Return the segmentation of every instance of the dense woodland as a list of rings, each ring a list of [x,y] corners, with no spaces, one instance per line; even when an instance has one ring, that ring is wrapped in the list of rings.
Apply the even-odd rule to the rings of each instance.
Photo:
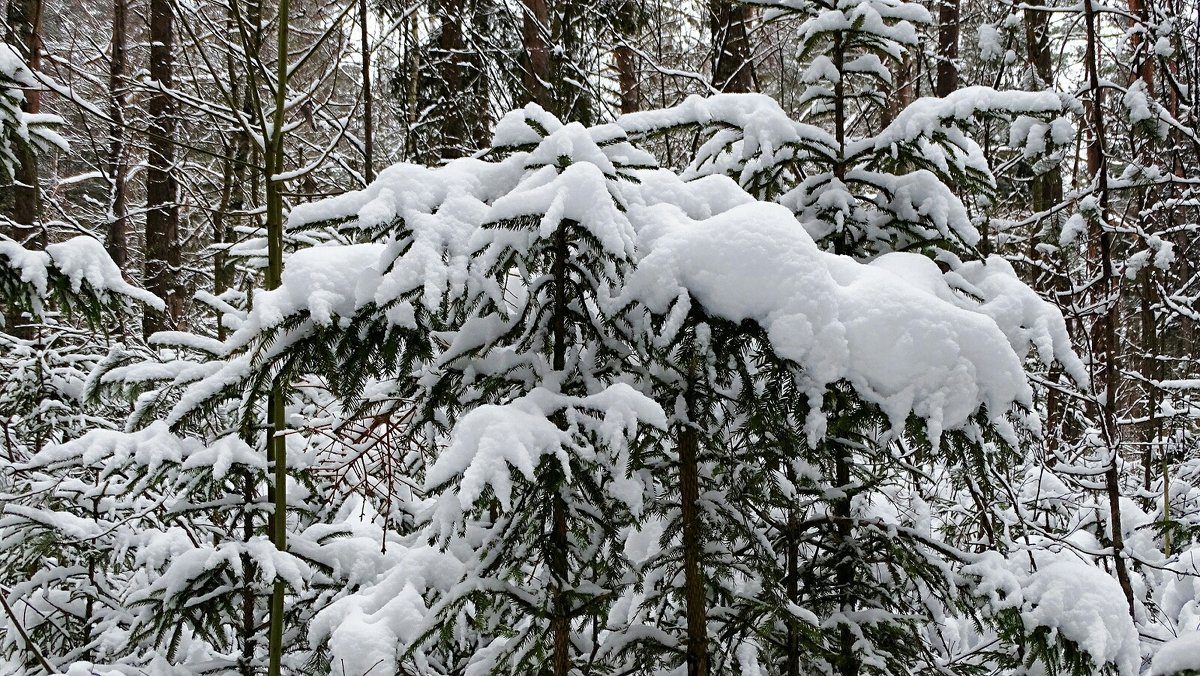
[[[327,0],[6,0],[0,75],[0,674],[228,674],[661,676],[1200,674],[1200,366],[1200,5],[1186,0]]]

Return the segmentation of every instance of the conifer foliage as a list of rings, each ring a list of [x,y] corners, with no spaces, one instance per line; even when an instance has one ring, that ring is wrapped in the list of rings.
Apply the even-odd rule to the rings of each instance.
[[[575,0],[392,2],[155,2],[149,44],[125,33],[138,4],[115,0],[108,46],[91,49],[26,15],[45,3],[13,0],[0,66],[0,348],[0,675],[629,676],[1176,675],[1200,672],[1200,466],[1195,457],[1196,191],[1198,62],[1182,55],[1199,40],[1172,2],[990,5],[969,0],[719,0],[695,7],[650,0],[589,5]],[[1082,74],[1056,60],[1051,44],[1083,54]],[[136,273],[141,265],[175,280],[166,288]],[[151,226],[153,211],[171,214],[171,232]],[[12,210],[10,193],[39,197]]]

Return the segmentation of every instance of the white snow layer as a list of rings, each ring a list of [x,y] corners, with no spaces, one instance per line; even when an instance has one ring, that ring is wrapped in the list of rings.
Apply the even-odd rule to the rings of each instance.
[[[1097,664],[1112,663],[1122,676],[1132,676],[1138,673],[1141,660],[1138,633],[1128,613],[1123,594],[1116,580],[1095,566],[1076,560],[1062,559],[1040,569],[1031,575],[1024,589],[1025,601],[1029,609],[1023,614],[1027,629],[1044,626],[1073,642],[1090,655]]]
[[[586,227],[606,249],[635,263],[624,289],[612,290],[620,300],[637,302],[663,314],[676,302],[698,302],[709,315],[733,321],[753,320],[765,328],[778,355],[794,361],[815,404],[827,385],[845,379],[865,398],[879,405],[898,427],[910,413],[923,417],[934,440],[944,430],[962,427],[981,406],[998,423],[1013,405],[1033,405],[1022,362],[1031,348],[1042,361],[1058,360],[1075,379],[1086,380],[1082,366],[1070,349],[1061,314],[1018,280],[1008,264],[996,257],[943,274],[934,263],[917,255],[889,254],[869,265],[821,251],[788,208],[756,201],[730,181],[716,175],[685,182],[668,170],[637,169],[638,183],[612,180],[613,152],[629,154],[631,146],[607,138],[621,132],[611,125],[593,129],[559,124],[529,153],[518,152],[497,163],[463,158],[439,168],[394,165],[364,190],[296,209],[288,226],[296,229],[322,219],[343,219],[362,227],[400,221],[390,243],[316,247],[290,256],[280,289],[256,294],[252,312],[230,343],[246,345],[260,330],[298,312],[309,312],[313,322],[324,324],[353,315],[370,302],[382,306],[415,291],[431,312],[472,284],[488,287],[487,271],[473,262],[486,224],[518,216],[541,216],[537,236],[548,236],[560,219],[572,218]],[[998,106],[994,96],[980,96],[971,102],[960,97],[926,116],[911,114],[890,127],[901,136],[942,116],[966,114],[968,108]],[[717,97],[707,102],[689,99],[694,117],[742,116],[748,111],[733,98]],[[539,115],[535,106],[511,115],[503,127],[510,143],[535,143],[520,133],[521,121]],[[784,145],[797,139],[797,124],[772,116],[781,127],[756,139]],[[390,305],[387,318],[396,325],[413,327],[414,308],[405,301]],[[1053,95],[1032,95],[1029,101],[1008,101],[1010,107],[1042,110],[1058,104]],[[808,422],[810,439],[824,434],[819,412]],[[566,153],[573,163],[557,168],[546,165]]]
[[[879,405],[898,427],[911,412],[925,419],[935,439],[944,429],[959,428],[983,405],[994,419],[1004,416],[1014,403],[1029,407],[1033,402],[1018,353],[990,313],[953,293],[934,262],[916,255],[894,254],[869,265],[821,251],[787,208],[767,203],[750,203],[706,219],[694,220],[674,209],[661,206],[630,210],[631,217],[646,224],[639,233],[639,247],[644,253],[624,291],[656,313],[667,313],[673,301],[698,302],[708,314],[735,322],[751,319],[765,328],[776,353],[801,365],[812,400],[816,403],[827,385],[845,379],[863,396]],[[815,438],[823,434],[822,420],[813,418],[808,432]]]
[[[1151,664],[1150,676],[1169,676],[1192,670],[1200,671],[1200,631],[1187,631],[1161,646],[1156,653]]]
[[[45,297],[49,292],[49,282],[52,271],[65,275],[73,292],[79,292],[85,282],[101,296],[113,293],[128,297],[160,310],[165,308],[164,302],[152,293],[129,284],[123,277],[119,268],[111,259],[101,243],[92,237],[80,235],[66,241],[46,246],[44,251],[34,251],[23,248],[18,242],[5,238],[0,238],[0,264],[5,264],[18,272],[21,281],[30,285],[39,297]]]

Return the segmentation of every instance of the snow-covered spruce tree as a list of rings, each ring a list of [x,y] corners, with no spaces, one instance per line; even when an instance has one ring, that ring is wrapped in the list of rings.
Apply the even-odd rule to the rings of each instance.
[[[621,537],[642,511],[647,488],[635,472],[646,431],[663,426],[662,408],[624,381],[622,360],[632,354],[606,312],[633,262],[635,233],[624,212],[621,183],[649,158],[630,148],[619,128],[564,125],[535,105],[505,117],[497,128],[494,153],[516,153],[523,173],[511,189],[491,203],[472,241],[478,249],[472,260],[481,281],[454,326],[454,341],[439,362],[463,398],[475,403],[457,422],[451,442],[427,473],[425,484],[439,494],[429,532],[448,545],[469,536],[477,544],[465,561],[465,577],[430,609],[438,635],[464,623],[492,635],[472,661],[472,669],[517,673],[538,670],[560,675],[596,668],[596,642],[610,608],[631,580]]]
[[[988,439],[1011,443],[1010,406],[1033,406],[1019,359],[1036,343],[1042,358],[1070,359],[1059,317],[1000,265],[965,265],[948,277],[925,257],[895,253],[869,265],[822,252],[788,209],[755,201],[723,176],[685,182],[669,170],[633,169],[634,181],[615,183],[593,166],[610,156],[638,158],[611,128],[562,127],[533,107],[505,119],[499,138],[530,149],[493,162],[460,159],[434,171],[402,166],[385,171],[371,188],[304,209],[299,220],[321,216],[394,233],[394,244],[323,246],[291,260],[279,297],[291,305],[255,302],[264,322],[312,310],[328,341],[359,340],[353,326],[420,327],[420,316],[445,318],[418,373],[378,374],[379,381],[416,382],[408,407],[425,411],[429,495],[412,504],[419,529],[389,545],[404,564],[376,575],[317,615],[310,636],[325,660],[352,673],[398,669],[428,673],[553,666],[554,586],[546,559],[555,520],[545,481],[565,482],[561,462],[572,468],[571,481],[558,494],[568,508],[569,541],[590,531],[587,563],[570,566],[579,613],[569,625],[571,649],[595,669],[657,673],[689,660],[678,435],[689,426],[697,430],[696,480],[705,545],[699,559],[704,626],[711,668],[837,671],[842,654],[839,626],[850,626],[862,669],[894,674],[923,664],[964,663],[965,670],[999,662],[981,650],[995,635],[973,631],[959,590],[983,574],[960,572],[974,557],[946,543],[910,479],[946,467],[991,478]],[[593,319],[571,335],[587,346],[592,383],[562,380],[584,392],[570,397],[537,385],[553,370],[553,293],[529,294],[553,267],[553,235],[574,204],[603,205],[622,204],[587,216],[629,224],[635,253],[607,292],[585,291],[573,310]],[[673,415],[670,433],[634,439],[629,484],[597,439],[597,410],[613,403],[588,392],[618,377],[639,387]],[[826,578],[846,547],[858,553],[849,601]],[[685,355],[702,360],[701,402],[687,403]],[[849,491],[837,483],[835,443],[853,448]],[[949,640],[928,618],[954,618],[963,635]],[[834,505],[850,502],[852,537],[844,537]],[[527,209],[524,228],[495,229],[516,208]],[[592,504],[604,504],[615,532],[596,525]],[[567,200],[579,185],[592,185],[589,199]],[[373,346],[359,342],[360,350],[342,354],[360,360]],[[634,494],[648,496],[644,510],[632,510]],[[624,435],[598,437],[621,449]],[[547,149],[555,164],[531,161]],[[594,175],[592,184],[566,176]]]
[[[110,503],[122,483],[102,481],[94,471],[41,467],[42,452],[93,429],[110,428],[125,408],[119,400],[91,401],[85,396],[90,370],[105,358],[106,329],[131,320],[134,300],[158,308],[162,301],[128,284],[97,240],[79,237],[33,252],[8,239],[0,239],[0,299],[7,308],[21,310],[31,318],[33,330],[28,338],[1,333],[3,380],[0,402],[4,449],[0,456],[0,591],[5,597],[4,615],[0,616],[0,664],[33,669],[61,669],[72,660],[95,655],[101,643],[100,636],[119,624],[121,579],[108,576],[110,569],[125,569],[127,531],[108,519],[118,512]]]
[[[47,246],[44,251],[32,251],[0,235],[0,301],[8,318],[25,316],[30,330],[19,336],[0,326],[0,363],[4,366],[0,380],[0,423],[4,457],[11,462],[21,461],[47,444],[73,438],[92,426],[109,426],[101,412],[113,402],[98,402],[93,407],[85,399],[85,387],[91,368],[106,357],[111,330],[128,324],[136,302],[158,307],[162,301],[125,281],[98,241],[84,236]]]
[[[943,99],[922,97],[894,115],[884,115],[892,77],[889,67],[917,42],[916,24],[930,21],[923,6],[897,0],[864,0],[834,3],[815,2],[776,7],[767,1],[768,14],[799,21],[799,48],[807,63],[801,120],[793,120],[768,96],[752,94],[691,97],[677,107],[622,116],[617,123],[637,138],[690,128],[701,130],[701,140],[683,176],[727,174],[758,198],[788,206],[824,249],[865,257],[891,251],[951,251],[960,255],[975,250],[981,238],[964,204],[991,194],[995,183],[981,149],[967,132],[981,118],[996,117],[1011,121],[1010,143],[1033,160],[1053,161],[1074,138],[1071,122],[1063,117],[1064,104],[1058,94],[964,88]]]
[[[788,5],[779,12],[801,18],[802,48],[810,57],[807,124],[788,119],[768,97],[749,95],[693,98],[676,108],[624,116],[619,124],[639,136],[689,126],[708,130],[687,171],[688,175],[727,174],[762,199],[774,199],[789,207],[814,238],[833,251],[865,258],[899,250],[929,251],[956,269],[954,287],[985,302],[984,313],[1002,312],[998,290],[1016,277],[1002,260],[963,264],[955,254],[973,256],[981,237],[957,194],[986,197],[995,185],[985,159],[966,131],[980,115],[1011,119],[1010,141],[1031,161],[1052,162],[1058,149],[1073,139],[1073,126],[1065,119],[1052,119],[1064,109],[1060,96],[971,88],[942,99],[920,99],[901,111],[877,134],[863,133],[863,125],[881,118],[889,72],[886,66],[917,39],[912,23],[929,20],[922,6],[896,2]],[[858,546],[877,535],[868,517],[873,501],[895,509],[895,492],[916,490],[919,484],[892,468],[892,456],[939,474],[949,471],[964,492],[950,496],[922,495],[918,502],[966,499],[983,506],[997,503],[990,489],[1007,481],[1006,464],[1017,461],[1013,434],[998,440],[986,420],[939,441],[940,431],[890,436],[884,430],[904,428],[852,392],[833,389],[825,402],[832,434],[809,460],[830,484],[813,487],[822,497],[811,503],[838,525],[814,537],[833,552],[832,564],[812,582],[836,580],[842,604],[892,607],[898,619],[869,628],[884,654],[850,655],[849,645],[867,646],[848,622],[827,645],[832,652],[826,664],[846,674],[891,660],[888,669],[908,670],[921,653],[931,663],[944,638],[931,633],[912,641],[920,622],[903,629],[904,617],[944,613],[954,585],[938,584],[937,564],[926,568],[917,548],[898,553],[911,543],[926,545],[909,533],[882,535],[884,545]],[[1058,358],[1080,383],[1087,376],[1068,349],[1065,331],[1038,317],[1051,315],[1034,296],[1023,304],[1037,336],[1040,357],[1047,366]],[[878,587],[878,572],[855,571],[852,562],[870,563],[869,550],[896,550],[894,560],[903,561],[888,578],[918,580],[915,596]],[[878,263],[900,270],[916,263],[885,255]],[[1029,336],[1010,336],[1022,355],[1029,349]],[[986,528],[996,530],[999,514],[988,513]],[[848,492],[839,500],[829,500],[829,488]],[[993,473],[1002,483],[978,480]],[[932,459],[930,441],[942,452]],[[910,632],[904,641],[888,634]],[[854,579],[865,585],[848,592]],[[983,449],[1008,448],[1004,455]],[[852,112],[858,127],[848,124]]]

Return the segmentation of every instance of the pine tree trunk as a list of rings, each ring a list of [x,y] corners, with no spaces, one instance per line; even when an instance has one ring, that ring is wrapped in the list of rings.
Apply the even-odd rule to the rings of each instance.
[[[374,162],[373,94],[371,80],[371,55],[368,25],[368,0],[359,0],[360,49],[362,68],[362,91],[364,110],[363,116],[364,177],[367,184],[371,183],[374,179],[373,160]]]
[[[406,158],[410,161],[419,161],[416,130],[419,110],[419,88],[421,63],[419,33],[419,16],[417,12],[413,12],[409,17],[407,30],[406,53],[407,61],[406,68],[408,76],[405,104],[406,123]]]
[[[698,435],[694,427],[687,423],[680,426],[678,444],[680,483],[680,496],[684,566],[684,586],[686,606],[687,642],[686,656],[688,676],[707,676],[709,672],[709,659],[706,604],[706,586],[701,563],[704,544],[699,510],[698,449]]]
[[[284,183],[278,176],[282,174],[284,163],[284,119],[288,76],[289,0],[279,0],[277,24],[277,57],[273,112],[266,150],[266,181],[268,260],[266,289],[274,289],[280,287],[283,265],[283,195]],[[273,472],[272,491],[273,511],[271,533],[275,548],[281,552],[287,551],[287,500],[286,483],[287,469],[283,385],[278,374],[272,384],[267,410],[268,421],[267,460]],[[280,676],[283,649],[284,613],[284,582],[277,577],[272,593],[270,611],[268,676]]]
[[[108,86],[110,126],[107,168],[111,185],[109,221],[106,236],[106,248],[110,256],[122,271],[126,272],[129,258],[128,243],[128,217],[126,179],[124,109],[126,101],[124,90],[124,81],[126,66],[127,0],[113,0],[112,36]]]
[[[44,234],[37,225],[40,209],[40,193],[37,157],[26,144],[15,144],[14,188],[1,201],[11,222],[7,235],[29,248],[40,249],[46,245]],[[43,0],[9,0],[6,15],[8,30],[4,38],[25,60],[31,70],[40,70],[40,28]],[[6,309],[3,330],[18,338],[31,339],[34,334],[31,328],[21,326],[26,321],[16,309]],[[40,91],[26,91],[22,111],[35,114],[40,108]]]
[[[959,82],[957,63],[959,48],[960,18],[959,0],[941,0],[939,15],[938,37],[939,43],[939,59],[937,65],[937,77],[935,89],[935,96],[944,97],[959,89]]]
[[[1028,257],[1039,264],[1032,269],[1032,286],[1044,295],[1054,297],[1065,290],[1065,276],[1056,273],[1063,268],[1062,252],[1048,253],[1037,245],[1049,239],[1056,241],[1061,218],[1048,216],[1036,223],[1034,235],[1029,238]],[[1038,8],[1043,6],[1043,0],[1034,0],[1028,3],[1023,15],[1027,50],[1026,58],[1043,87],[1049,87],[1053,81],[1052,58],[1049,37],[1049,13]],[[1044,173],[1034,176],[1031,182],[1031,200],[1034,213],[1047,214],[1063,201],[1062,170],[1056,165]],[[1047,458],[1056,452],[1066,407],[1063,402],[1063,396],[1058,390],[1047,389],[1047,409],[1044,441]]]
[[[754,91],[754,74],[749,37],[749,27],[752,11],[750,6],[728,0],[709,0],[709,20],[714,52],[712,71],[713,86],[720,91],[730,93],[742,93]]]
[[[793,502],[788,508],[787,530],[785,540],[785,587],[788,601],[799,606],[800,553],[799,548],[800,541],[799,520],[796,507]],[[800,667],[800,638],[796,628],[794,618],[789,618],[787,631],[785,659],[786,663],[786,676],[801,676]],[[793,463],[789,461],[784,461],[784,472],[789,482],[794,486],[798,484],[798,480]]]
[[[9,215],[12,221],[12,239],[39,247],[46,245],[40,232],[35,226],[40,213],[40,194],[37,158],[32,149],[25,144],[19,144],[16,149],[15,183]],[[6,15],[8,29],[4,41],[13,46],[26,63],[31,71],[41,71],[41,40],[40,35],[43,6],[42,0],[9,0]],[[34,89],[24,93],[24,100],[21,107],[24,113],[39,113],[41,92]]]
[[[853,556],[853,525],[851,521],[851,500],[849,493],[851,480],[849,451],[839,445],[834,445],[835,459],[835,475],[838,488],[846,495],[835,500],[833,506],[839,545],[837,555],[839,559],[835,567],[835,574],[839,598],[839,611],[845,614],[853,612],[855,604],[851,590],[855,576]],[[858,676],[861,666],[853,648],[855,639],[850,627],[843,621],[839,626],[838,648],[839,652],[839,676]]]
[[[636,55],[632,49],[625,45],[618,45],[614,51],[614,56],[618,78],[618,83],[620,92],[621,112],[623,114],[639,111],[640,99],[640,89],[638,79]]]
[[[441,157],[445,159],[461,157],[466,138],[465,119],[468,111],[463,109],[464,91],[464,82],[462,62],[464,55],[463,22],[464,0],[441,0],[439,7],[440,32],[438,41],[439,57],[438,68],[444,95],[442,100],[443,134]]]
[[[1113,232],[1107,221],[1109,215],[1105,126],[1103,116],[1103,90],[1100,86],[1098,48],[1098,18],[1091,0],[1084,0],[1085,20],[1087,32],[1086,54],[1085,58],[1091,96],[1090,104],[1092,140],[1088,148],[1088,171],[1096,190],[1099,204],[1099,244],[1097,264],[1101,266],[1098,305],[1104,308],[1093,344],[1100,353],[1103,376],[1100,380],[1105,390],[1100,412],[1109,454],[1105,475],[1114,565],[1131,617],[1135,617],[1135,600],[1125,560],[1118,467],[1121,450],[1117,395],[1119,376],[1117,368],[1118,338],[1117,326],[1120,308],[1119,290],[1113,274]]]
[[[524,59],[522,77],[525,101],[535,103],[554,113],[551,98],[552,70],[551,55],[547,40],[550,28],[549,13],[546,0],[522,0],[523,7],[522,36],[524,51]]]
[[[157,331],[174,329],[181,318],[183,298],[178,281],[181,261],[178,227],[177,187],[174,169],[175,103],[167,91],[172,85],[174,16],[172,0],[149,0],[150,26],[150,59],[149,74],[154,86],[146,107],[150,117],[150,132],[146,187],[145,288],[164,300],[167,306],[165,315],[147,308],[143,323],[143,332],[148,335]]]
[[[570,670],[570,626],[571,612],[569,595],[566,590],[569,571],[569,529],[567,519],[567,509],[562,496],[562,486],[557,482],[552,487],[552,532],[549,555],[550,573],[554,588],[552,627],[553,655],[553,676],[567,676]],[[552,366],[557,373],[565,370],[567,335],[566,315],[568,302],[566,285],[568,250],[566,222],[559,224],[555,236],[555,250],[553,264],[554,287],[553,292],[553,315],[552,319],[553,343]]]

